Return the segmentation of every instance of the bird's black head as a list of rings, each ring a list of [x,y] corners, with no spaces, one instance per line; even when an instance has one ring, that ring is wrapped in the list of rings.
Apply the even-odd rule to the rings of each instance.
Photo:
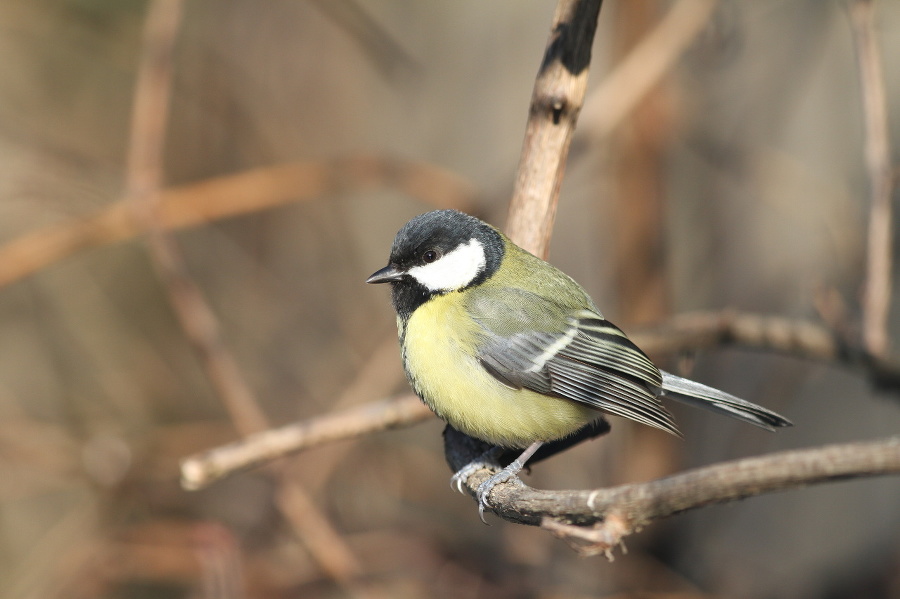
[[[504,255],[503,239],[495,229],[478,219],[455,210],[438,210],[416,216],[400,229],[393,244],[388,265],[367,278],[367,283],[391,283],[394,308],[403,317],[408,317],[413,310],[433,296],[461,290],[479,284],[496,271]]]

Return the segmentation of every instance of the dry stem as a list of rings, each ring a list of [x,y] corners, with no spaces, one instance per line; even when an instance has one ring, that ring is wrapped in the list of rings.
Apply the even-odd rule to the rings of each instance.
[[[853,0],[850,12],[857,52],[865,126],[865,156],[870,188],[870,206],[868,240],[868,259],[864,292],[863,331],[864,342],[869,352],[880,355],[888,350],[887,320],[890,303],[893,242],[892,237],[892,212],[891,199],[892,177],[886,99],[883,68],[875,37],[874,0]]]
[[[360,155],[328,160],[291,163],[258,168],[172,188],[157,190],[154,223],[167,230],[198,226],[222,219],[260,211],[292,202],[310,201],[338,191],[356,191],[379,187],[394,188],[437,208],[454,208],[465,210],[473,204],[474,190],[470,184],[456,175],[431,164],[375,156]],[[127,194],[124,199],[92,215],[24,234],[0,247],[0,287],[10,284],[81,251],[130,239],[141,231],[132,209],[135,199]]]
[[[537,256],[546,258],[548,251],[565,164],[577,118],[584,100],[591,51],[601,0],[559,0],[553,20],[550,38],[533,90],[525,136],[508,217],[506,233],[519,245]]]
[[[181,463],[182,486],[189,490],[198,490],[221,478],[241,470],[257,466],[286,455],[324,444],[357,437],[379,431],[411,425],[434,416],[417,396],[411,394],[396,398],[373,402],[304,421],[265,431],[220,447],[189,457]]]
[[[673,6],[660,23],[640,41],[603,81],[588,95],[580,121],[581,128],[594,138],[599,138],[610,134],[634,110],[653,87],[668,73],[708,22],[718,4],[717,0],[682,0]]]
[[[228,410],[237,429],[245,435],[268,428],[267,420],[222,338],[216,317],[186,268],[179,249],[159,219],[163,173],[164,142],[169,108],[173,52],[181,18],[182,0],[155,0],[150,3],[145,25],[144,42],[135,93],[127,174],[129,203],[136,220],[146,231],[150,255],[184,332],[200,356],[208,377]],[[281,509],[321,567],[352,596],[362,597],[367,594],[357,581],[359,572],[358,562],[335,529],[298,483],[281,475]]]

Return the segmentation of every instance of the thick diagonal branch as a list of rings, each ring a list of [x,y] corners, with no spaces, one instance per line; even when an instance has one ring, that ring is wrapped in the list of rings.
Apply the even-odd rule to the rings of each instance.
[[[546,258],[567,157],[578,115],[583,104],[587,83],[588,69],[601,0],[559,0],[552,24],[550,39],[534,86],[524,140],[505,232],[518,244],[535,255]]]

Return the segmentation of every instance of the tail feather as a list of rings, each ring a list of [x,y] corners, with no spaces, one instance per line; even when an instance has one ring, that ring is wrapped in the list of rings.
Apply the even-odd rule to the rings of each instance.
[[[662,387],[668,397],[677,401],[727,415],[771,431],[778,427],[792,426],[791,422],[777,413],[714,388],[662,371]]]

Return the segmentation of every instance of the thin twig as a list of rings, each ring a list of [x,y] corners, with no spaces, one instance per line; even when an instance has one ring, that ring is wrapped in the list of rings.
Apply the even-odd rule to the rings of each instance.
[[[412,425],[432,417],[433,413],[425,406],[417,396],[411,394],[396,398],[373,402],[259,433],[232,443],[186,458],[181,465],[182,486],[189,490],[197,490],[235,472],[263,464],[286,455],[324,444],[358,437],[380,431]]]
[[[341,584],[343,588],[351,597],[362,598],[370,596],[370,592],[360,581],[363,569],[358,559],[326,519],[322,517],[320,511],[304,488],[288,476],[281,481],[276,499],[279,509],[291,524],[295,530],[302,531],[301,539],[328,576]]]
[[[871,200],[869,217],[867,270],[863,299],[863,339],[869,352],[878,356],[888,351],[887,321],[891,295],[892,245],[892,215],[891,196],[892,182],[891,153],[888,132],[887,108],[883,69],[875,32],[875,0],[853,0],[850,7],[851,22],[857,52],[865,129],[865,154]]]
[[[335,411],[327,415],[269,430],[187,458],[181,464],[182,486],[188,490],[200,489],[223,477],[244,469],[253,467],[301,450],[334,441],[354,438],[376,431],[410,425],[433,415],[415,395],[360,405],[366,398],[374,394],[386,394],[399,383],[403,375],[397,363],[397,340],[393,333],[377,346],[353,380],[333,403]],[[319,473],[329,470],[329,464],[319,463],[317,469]],[[328,460],[334,462],[340,457],[332,454]]]
[[[632,339],[652,356],[685,354],[727,346],[757,351],[770,352],[792,357],[848,367],[875,382],[889,387],[891,375],[900,376],[900,363],[895,358],[870,356],[862,347],[854,346],[824,324],[798,319],[728,310],[691,312],[677,315],[667,322],[651,328],[643,328],[629,334]]]
[[[146,229],[148,246],[155,267],[163,283],[182,328],[201,358],[208,377],[225,404],[237,429],[244,435],[266,429],[268,423],[234,359],[224,344],[215,315],[187,271],[178,247],[158,218],[163,175],[164,141],[168,116],[173,51],[181,16],[182,0],[155,0],[150,3],[145,25],[144,43],[136,88],[130,140],[127,180],[132,209],[138,222]],[[281,476],[281,489],[288,495],[280,505],[289,521],[321,567],[351,595],[361,597],[366,595],[358,582],[359,566],[352,553],[330,523],[298,483]],[[303,518],[295,518],[298,503],[303,513]]]
[[[199,226],[221,219],[243,215],[295,202],[307,202],[335,193],[361,191],[380,187],[395,189],[436,208],[454,208],[465,210],[474,205],[475,190],[471,184],[455,174],[430,164],[378,156],[359,155],[327,160],[291,163],[258,168],[158,191],[155,224],[167,230]],[[131,239],[142,230],[133,215],[134,198],[126,197],[94,214],[24,234],[0,247],[0,287],[8,285],[81,251]]]
[[[549,41],[533,90],[524,140],[506,227],[506,231],[510,238],[523,248],[540,257],[547,257],[567,155],[578,116],[584,100],[592,45],[602,0],[559,0],[553,19]]]
[[[163,176],[164,139],[168,120],[173,51],[181,16],[182,0],[156,0],[150,3],[145,27],[144,48],[138,71],[131,127],[127,174],[127,195],[136,220],[144,228],[152,261],[163,284],[182,329],[200,357],[209,379],[224,403],[237,429],[245,435],[266,429],[266,419],[239,370],[236,362],[223,343],[217,320],[201,292],[189,275],[178,247],[159,223],[158,216]]]
[[[681,0],[672,7],[660,23],[644,37],[600,84],[588,94],[580,121],[581,130],[587,132],[594,140],[609,135],[640,103],[647,94],[672,68],[708,22],[718,4],[717,0]]]
[[[424,66],[418,61],[383,27],[368,13],[366,9],[354,0],[313,0],[316,7],[331,19],[360,47],[361,55],[375,66],[385,77],[394,81],[421,75]]]

